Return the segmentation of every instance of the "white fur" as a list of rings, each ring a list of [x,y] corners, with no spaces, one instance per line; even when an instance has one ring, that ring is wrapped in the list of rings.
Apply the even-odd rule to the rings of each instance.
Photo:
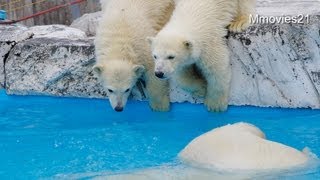
[[[244,123],[236,123],[236,124],[224,126],[213,130],[198,137],[188,144],[185,149],[180,152],[179,157],[183,160],[190,163],[199,165],[208,166],[225,169],[241,169],[245,170],[260,169],[284,169],[305,164],[309,158],[304,153],[293,148],[273,141],[266,140],[263,132],[258,128],[250,124]]]
[[[205,103],[209,111],[223,111],[227,109],[229,92],[231,77],[231,71],[228,48],[224,37],[228,34],[226,27],[232,22],[231,26],[237,30],[241,30],[247,26],[249,21],[249,15],[253,8],[255,0],[236,0],[232,1],[228,0],[176,0],[176,7],[168,24],[159,32],[155,38],[148,38],[152,45],[152,51],[155,61],[155,69],[156,73],[161,72],[164,74],[164,79],[174,77],[179,85],[186,90],[191,92],[196,95],[205,96]],[[192,70],[193,63],[199,69],[203,77],[196,75]],[[243,17],[236,21],[239,16],[248,18],[244,21]]]
[[[165,111],[169,110],[169,106],[168,83],[165,81],[161,81],[154,76],[154,64],[150,52],[150,48],[146,39],[147,36],[154,36],[168,20],[174,7],[173,0],[108,0],[108,2],[103,2],[103,15],[100,21],[95,42],[97,62],[94,68],[102,84],[105,88],[108,94],[111,105],[115,110],[124,108],[128,97],[133,87],[140,77],[146,82],[146,89],[150,99],[150,105],[153,110],[161,111]],[[127,88],[130,90],[126,92]]]

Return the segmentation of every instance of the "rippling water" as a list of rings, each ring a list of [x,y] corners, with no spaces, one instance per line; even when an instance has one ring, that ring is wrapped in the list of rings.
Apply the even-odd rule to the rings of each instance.
[[[0,90],[0,179],[15,178],[70,178],[112,176],[108,178],[117,178],[130,177],[145,173],[149,177],[179,177],[183,174],[189,177],[200,177],[204,179],[208,176],[224,177],[227,175],[216,172],[195,169],[181,165],[176,157],[180,150],[194,138],[203,133],[219,126],[240,121],[244,121],[255,124],[267,134],[268,138],[300,149],[308,147],[316,154],[320,155],[320,110],[299,110],[243,107],[231,107],[227,113],[216,114],[207,112],[202,105],[182,104],[174,104],[170,113],[155,113],[150,111],[146,102],[129,102],[124,113],[116,113],[112,111],[107,101],[101,100],[73,99],[42,97],[25,97],[7,96]],[[320,179],[320,169],[312,168],[295,172],[294,177],[302,177],[308,179]],[[293,177],[292,173],[284,173],[276,176]],[[276,175],[267,173],[264,177],[273,177]],[[238,174],[227,177],[238,177]]]

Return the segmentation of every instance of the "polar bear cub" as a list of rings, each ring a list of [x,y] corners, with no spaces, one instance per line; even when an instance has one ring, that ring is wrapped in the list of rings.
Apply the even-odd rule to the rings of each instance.
[[[112,107],[115,111],[122,112],[125,106],[132,89],[139,78],[145,82],[147,94],[149,98],[149,103],[152,109],[158,111],[169,111],[169,91],[168,82],[162,81],[155,77],[154,72],[154,63],[150,54],[150,47],[146,39],[147,36],[154,36],[168,21],[174,8],[174,2],[170,0],[109,0],[103,2],[103,14],[98,27],[95,42],[95,47],[97,62],[93,69],[101,83],[107,92]]]
[[[258,128],[250,124],[244,123],[236,123],[236,124],[224,126],[213,130],[198,137],[190,143],[180,152],[179,157],[183,160],[189,163],[218,168],[226,169],[250,170],[255,169],[284,169],[305,164],[308,160],[308,156],[302,152],[288,146],[275,142],[270,141],[266,139],[264,133]]]
[[[170,20],[160,32],[153,38],[148,38],[151,44],[152,54],[155,61],[155,73],[158,78],[165,79],[173,77],[182,88],[192,93],[205,96],[205,104],[209,111],[224,111],[227,109],[231,76],[231,71],[228,48],[224,37],[227,35],[227,25],[233,31],[239,31],[245,28],[249,25],[249,15],[253,11],[255,4],[255,0],[236,0],[232,1],[228,0],[176,0],[176,7]],[[195,76],[192,70],[194,63],[203,76]]]

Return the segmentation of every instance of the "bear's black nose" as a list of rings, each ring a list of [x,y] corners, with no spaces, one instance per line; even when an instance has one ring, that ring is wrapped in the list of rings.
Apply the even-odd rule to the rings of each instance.
[[[155,72],[155,76],[161,79],[165,78],[164,77],[164,73],[162,72]]]
[[[123,107],[117,107],[119,106],[115,107],[115,109],[114,110],[118,112],[122,112],[123,111]]]

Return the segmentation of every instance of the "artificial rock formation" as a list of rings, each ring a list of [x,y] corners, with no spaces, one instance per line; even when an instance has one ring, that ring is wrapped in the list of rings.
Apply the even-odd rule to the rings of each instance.
[[[5,61],[11,49],[19,42],[29,38],[32,37],[32,33],[28,31],[28,28],[18,25],[10,26],[0,25],[0,89],[4,87],[5,85],[5,71],[4,69]]]
[[[98,25],[99,19],[101,18],[102,12],[100,11],[98,12],[87,14],[85,14],[81,17],[75,20],[70,26],[71,27],[79,29],[85,32],[87,36],[95,36],[96,34],[96,29]]]
[[[262,24],[253,26],[243,33],[229,35],[227,40],[231,53],[233,76],[230,101],[231,105],[246,105],[296,108],[303,107],[320,108],[320,16],[313,15],[309,24],[300,25],[296,24]],[[82,35],[75,37],[56,35],[50,31],[51,36],[36,36],[20,41],[11,47],[10,53],[6,53],[5,60],[5,81],[6,89],[9,94],[30,94],[60,96],[100,98],[105,97],[105,93],[92,72],[91,68],[95,61],[94,56],[94,48],[92,39]],[[192,96],[172,84],[171,98],[173,102],[182,102],[187,101],[195,103],[203,102],[202,100]],[[63,34],[69,30],[60,29],[58,34]],[[141,95],[135,94],[136,99],[141,99]],[[40,32],[33,29],[27,31]],[[0,42],[12,42],[9,40]]]
[[[74,40],[64,39],[42,38],[36,38],[27,40],[16,45],[14,49],[12,49],[6,64],[6,86],[8,94],[15,94],[26,95],[30,94],[37,95],[71,96],[78,97],[100,97],[104,94],[99,91],[99,88],[98,84],[92,75],[91,68],[95,61],[94,56],[94,48],[91,40]]]

